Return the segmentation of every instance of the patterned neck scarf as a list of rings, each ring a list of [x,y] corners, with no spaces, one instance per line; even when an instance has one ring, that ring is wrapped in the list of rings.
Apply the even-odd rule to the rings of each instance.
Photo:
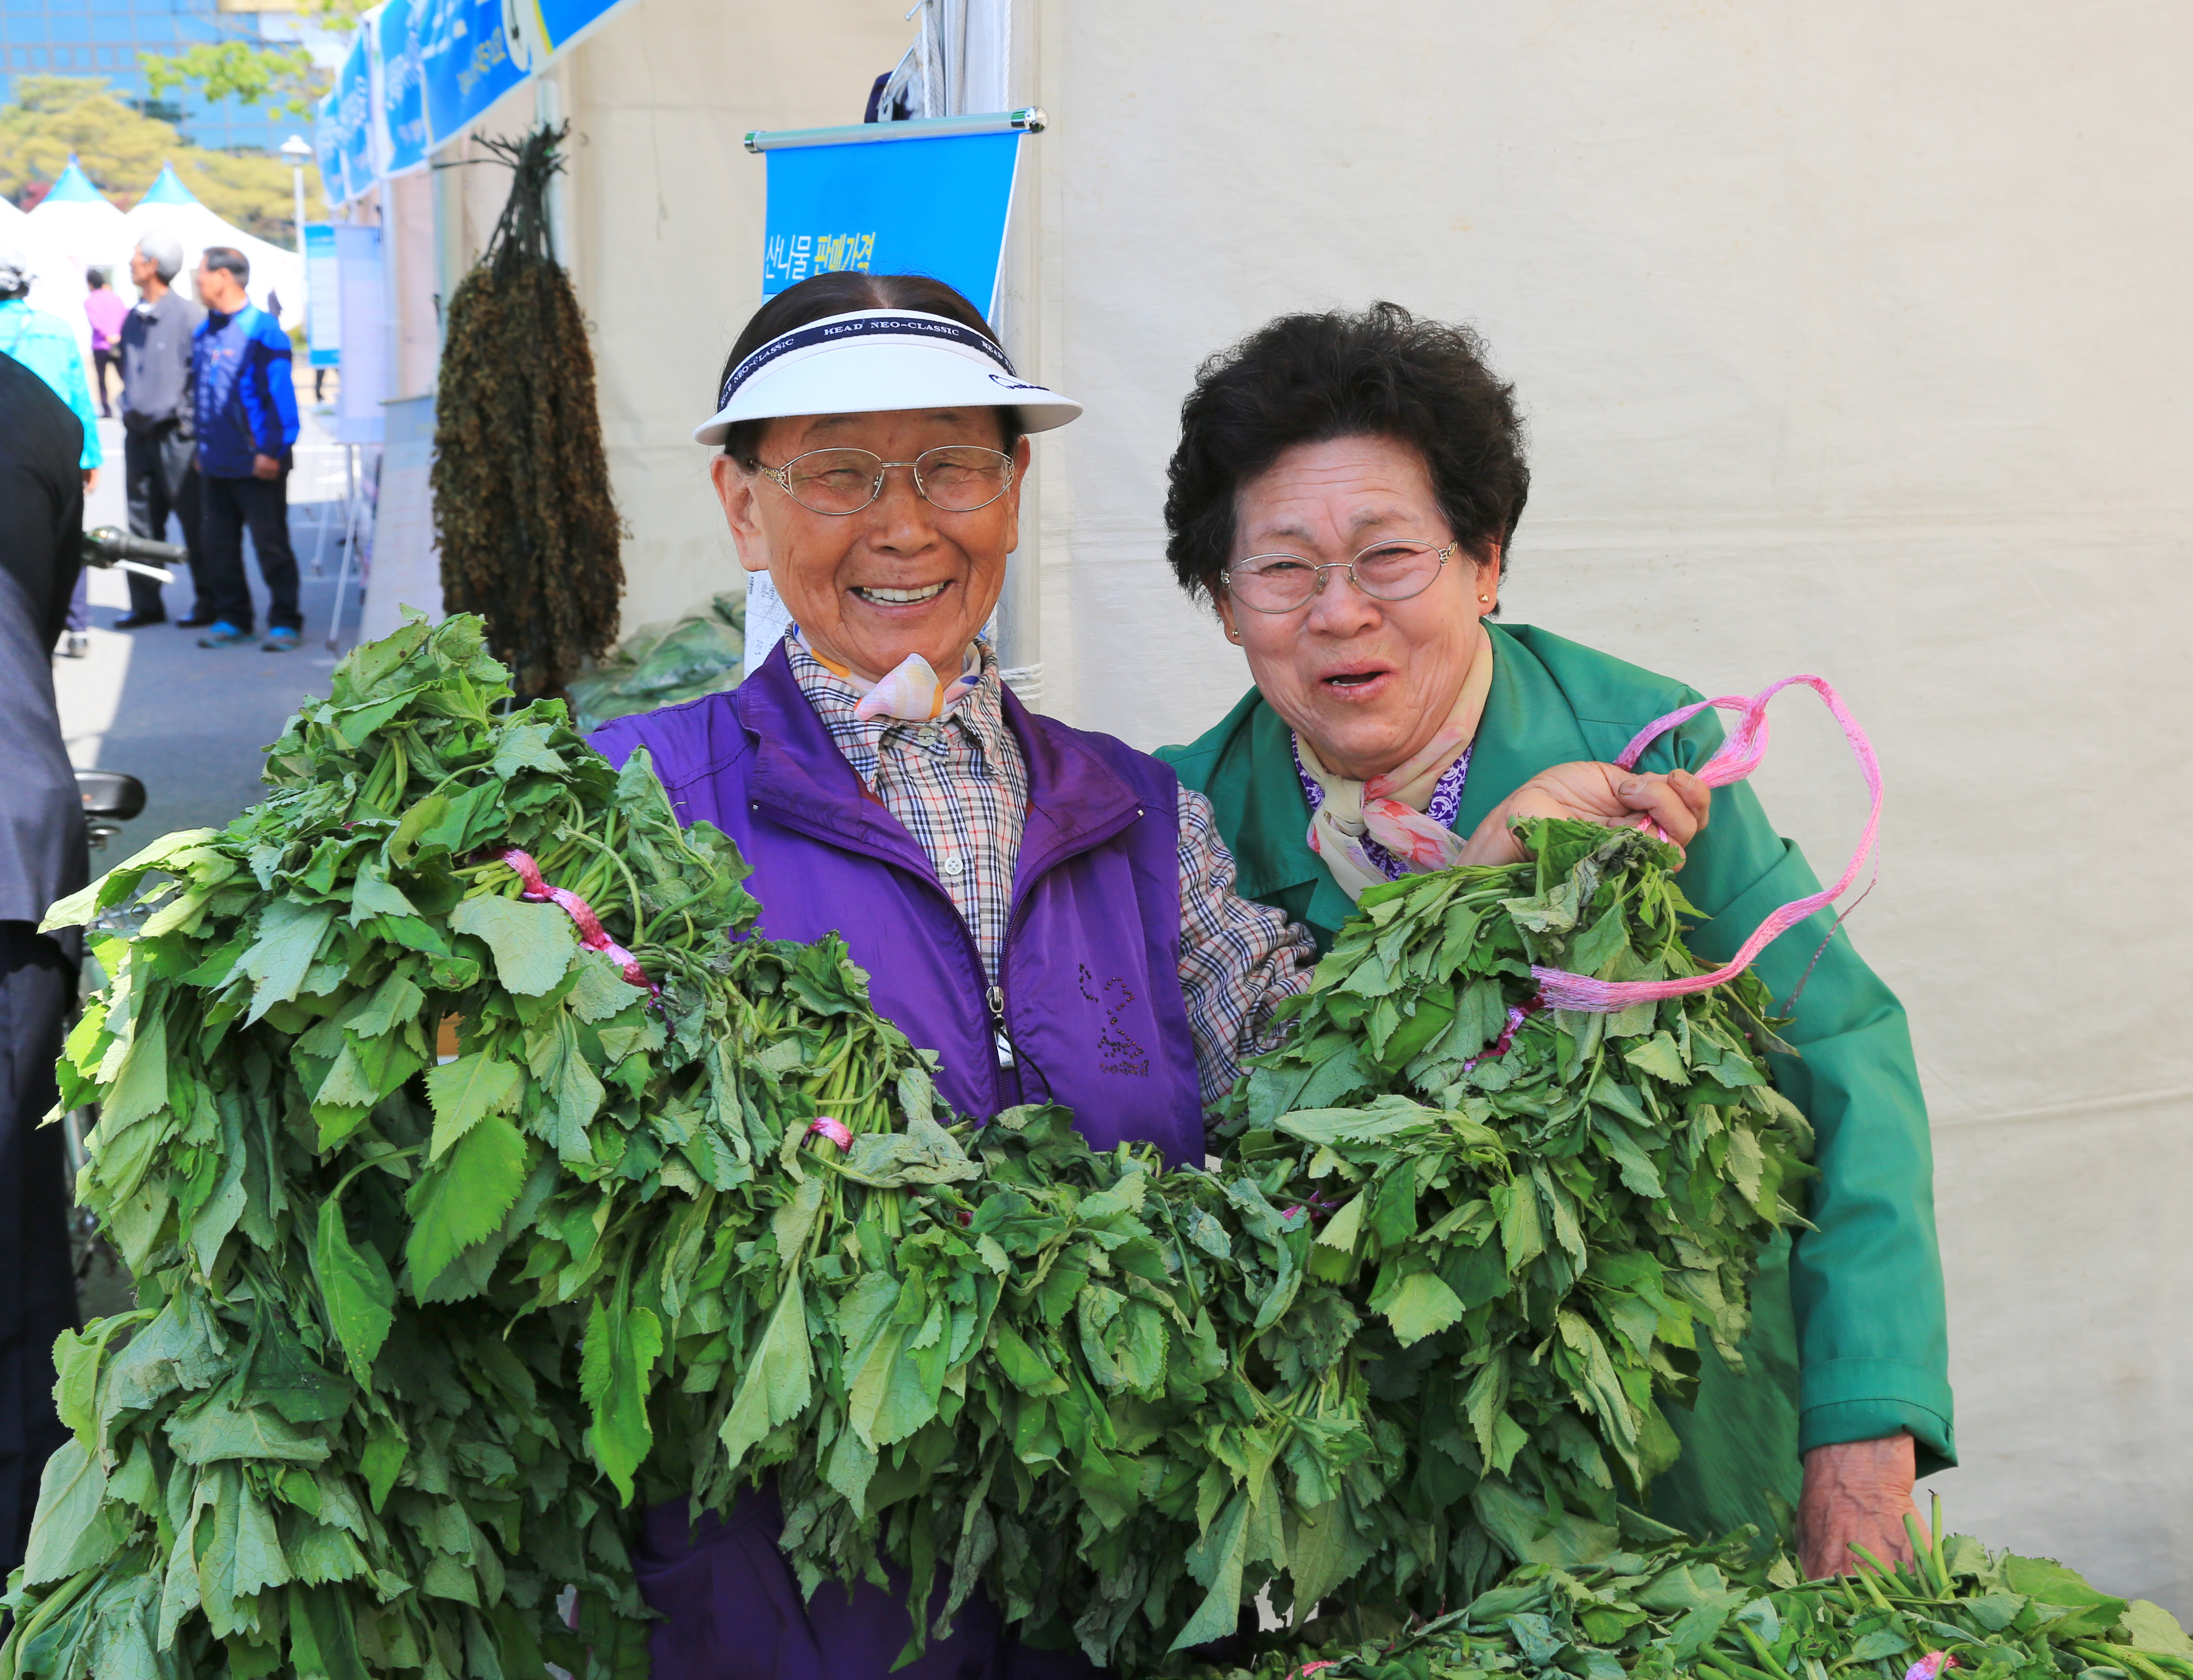
[[[1491,685],[1494,652],[1480,623],[1475,630],[1477,646],[1448,718],[1416,755],[1379,776],[1359,782],[1327,769],[1312,743],[1297,733],[1293,741],[1298,765],[1323,794],[1315,803],[1306,840],[1353,902],[1369,888],[1406,873],[1424,873],[1451,867],[1458,862],[1467,839],[1452,832],[1452,812],[1443,822],[1429,811],[1434,799],[1458,764],[1466,777],[1467,760]]]
[[[878,717],[891,717],[913,721],[930,721],[939,718],[981,684],[984,673],[983,645],[979,636],[965,649],[961,672],[949,683],[941,680],[925,657],[912,653],[879,682],[870,683],[816,651],[795,626],[793,634],[816,662],[862,695],[855,715],[862,722]]]

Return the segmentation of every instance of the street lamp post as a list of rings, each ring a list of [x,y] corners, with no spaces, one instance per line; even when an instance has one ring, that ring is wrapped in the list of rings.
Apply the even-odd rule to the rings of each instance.
[[[301,258],[305,255],[306,198],[304,180],[304,166],[313,156],[312,147],[300,136],[293,135],[279,147],[280,154],[290,162],[293,170],[295,248]]]

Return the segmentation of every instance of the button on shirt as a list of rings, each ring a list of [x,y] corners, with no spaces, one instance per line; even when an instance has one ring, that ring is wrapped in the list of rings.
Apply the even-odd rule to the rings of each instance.
[[[792,669],[804,695],[862,783],[904,827],[931,860],[942,886],[971,932],[988,978],[997,980],[1011,911],[1015,869],[1023,833],[1029,786],[1025,759],[1005,716],[995,657],[985,647],[983,679],[941,718],[930,722],[855,716],[860,695],[793,638],[786,645]],[[1315,950],[1309,934],[1278,913],[1234,893],[1234,862],[1219,840],[1207,799],[1183,787],[1179,792],[1180,975],[1204,1100],[1213,1102],[1234,1085],[1242,1057],[1269,1046],[1271,1011],[1308,984]]]

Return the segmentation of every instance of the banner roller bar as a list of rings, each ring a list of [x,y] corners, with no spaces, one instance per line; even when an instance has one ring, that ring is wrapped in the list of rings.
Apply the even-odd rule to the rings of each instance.
[[[1041,107],[1032,106],[1008,112],[862,123],[796,130],[748,131],[744,137],[745,150],[753,153],[804,147],[1013,132],[1040,133],[1047,125],[1047,115]]]

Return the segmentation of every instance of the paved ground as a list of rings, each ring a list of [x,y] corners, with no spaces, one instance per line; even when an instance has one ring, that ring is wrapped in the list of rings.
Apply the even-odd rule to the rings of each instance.
[[[89,582],[93,625],[88,657],[54,662],[60,716],[74,764],[127,771],[146,783],[147,808],[93,864],[96,872],[173,829],[221,825],[259,797],[261,756],[302,698],[325,691],[336,655],[327,651],[339,566],[344,451],[327,439],[324,416],[307,412],[291,483],[291,536],[302,576],[301,601],[306,622],[304,649],[288,655],[265,654],[255,645],[204,651],[195,646],[198,632],[163,626],[123,633],[110,627],[129,607],[127,585],[119,572],[94,571]],[[122,450],[118,424],[102,422],[102,440],[110,465],[88,503],[86,525],[126,525],[119,468]],[[165,589],[170,617],[187,612],[192,592],[186,581]],[[345,593],[343,648],[356,629],[358,594],[354,578]],[[263,628],[266,598],[248,542],[247,564]]]

